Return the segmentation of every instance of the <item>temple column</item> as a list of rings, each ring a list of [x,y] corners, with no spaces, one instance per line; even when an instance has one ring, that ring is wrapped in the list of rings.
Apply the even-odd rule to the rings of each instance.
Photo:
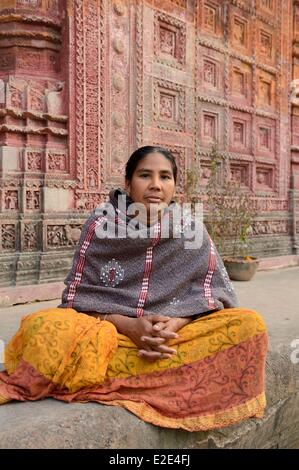
[[[48,271],[45,253],[49,229],[48,222],[55,214],[70,210],[72,202],[72,180],[69,170],[68,150],[67,81],[67,65],[63,46],[66,34],[66,6],[64,0],[3,0],[0,5],[0,184],[1,191],[0,214],[1,285],[34,283],[41,280],[41,272]],[[53,238],[60,236],[56,229]]]

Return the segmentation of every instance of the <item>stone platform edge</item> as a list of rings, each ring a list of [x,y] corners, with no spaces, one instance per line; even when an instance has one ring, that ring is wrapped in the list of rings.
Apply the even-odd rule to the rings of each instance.
[[[27,285],[20,285],[4,287],[0,288],[0,308],[3,308],[19,304],[31,303],[32,302],[43,301],[61,298],[61,294],[64,288],[64,283],[61,281],[55,282]],[[260,271],[284,268],[295,266],[299,266],[299,255],[286,255],[284,256],[265,258],[261,258],[258,269]]]

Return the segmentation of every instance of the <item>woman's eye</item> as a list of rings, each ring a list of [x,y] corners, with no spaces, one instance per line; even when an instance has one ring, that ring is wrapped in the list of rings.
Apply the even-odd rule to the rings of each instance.
[[[150,175],[146,174],[140,174],[141,177],[148,177]]]

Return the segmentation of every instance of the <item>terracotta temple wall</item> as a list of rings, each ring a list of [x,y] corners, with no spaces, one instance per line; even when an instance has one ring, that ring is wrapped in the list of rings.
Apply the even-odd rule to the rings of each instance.
[[[95,205],[105,199],[110,188],[123,183],[125,160],[138,145],[158,143],[174,151],[179,167],[179,189],[183,190],[186,170],[200,157],[202,193],[209,175],[209,152],[215,139],[232,175],[255,194],[254,203],[260,212],[253,226],[253,244],[255,253],[260,256],[288,255],[299,251],[299,91],[299,1],[288,0],[0,0],[0,249],[0,282],[1,286],[41,283],[62,279],[67,272],[82,224]]]

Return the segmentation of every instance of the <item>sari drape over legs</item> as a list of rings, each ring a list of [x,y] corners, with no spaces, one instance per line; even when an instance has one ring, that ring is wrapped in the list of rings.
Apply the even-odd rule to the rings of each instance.
[[[188,431],[197,431],[223,427],[250,417],[261,418],[266,404],[264,371],[267,348],[267,335],[264,322],[260,315],[254,311],[237,308],[228,308],[194,320],[179,331],[179,337],[168,342],[178,353],[169,359],[162,359],[152,363],[138,356],[138,349],[128,337],[118,333],[114,325],[68,308],[58,308],[41,311],[24,317],[19,330],[7,346],[5,352],[6,371],[0,373],[0,405],[12,400],[31,401],[50,397],[67,402],[84,402],[91,401],[124,407],[145,421],[163,427],[184,429]]]

